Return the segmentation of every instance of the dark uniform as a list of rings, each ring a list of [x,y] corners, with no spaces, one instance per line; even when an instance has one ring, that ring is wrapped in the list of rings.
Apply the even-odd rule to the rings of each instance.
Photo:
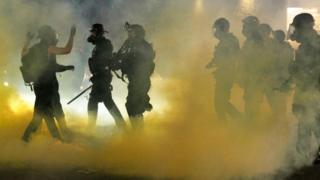
[[[118,52],[116,59],[120,60],[120,66],[122,73],[126,75],[129,81],[128,86],[128,93],[126,105],[126,108],[130,118],[131,123],[133,127],[139,127],[143,126],[143,114],[145,111],[150,109],[151,104],[149,103],[150,99],[148,95],[151,86],[151,82],[150,77],[154,71],[155,65],[153,61],[155,57],[155,53],[153,49],[151,44],[147,42],[144,38],[144,31],[141,25],[130,25],[128,28],[131,30],[136,32],[137,36],[134,38],[128,38]]]
[[[226,116],[229,115],[234,118],[239,118],[241,115],[235,107],[229,102],[231,94],[231,90],[235,79],[236,63],[236,59],[240,49],[239,41],[233,34],[229,32],[229,22],[223,18],[219,18],[215,23],[213,28],[216,29],[215,35],[219,40],[219,44],[215,48],[214,57],[207,67],[209,68],[215,65],[217,69],[214,73],[214,76],[216,80],[215,91],[215,108],[219,119],[222,120],[226,119]],[[217,36],[217,31],[219,31]],[[223,35],[218,35],[220,33]]]
[[[289,70],[289,66],[294,60],[294,50],[289,43],[285,41],[286,34],[282,30],[278,30],[273,32],[274,39],[273,40],[273,51],[274,55],[272,57],[274,58],[271,64],[270,71],[268,75],[269,79],[271,80],[270,89],[272,97],[272,103],[271,101],[272,108],[276,116],[281,116],[285,115],[288,109],[287,108],[288,99],[291,88],[289,84],[282,86],[284,82],[288,81],[290,77]]]
[[[277,51],[279,50],[276,42],[271,36],[272,32],[272,28],[267,24],[259,24],[259,30],[261,38],[261,44],[259,47],[260,57],[258,61],[262,65],[260,70],[262,71],[261,78],[264,80],[260,82],[262,82],[263,92],[271,108],[272,112],[274,116],[284,114],[285,109],[281,106],[287,102],[280,101],[281,97],[280,92],[276,90],[277,85],[279,81],[280,75],[279,70],[283,70],[286,72],[287,67],[282,67],[284,66],[280,64],[286,60],[284,59],[278,59],[277,55],[278,55]]]
[[[106,107],[109,111],[115,120],[117,127],[124,127],[125,123],[123,118],[112,98],[112,93],[111,95],[112,88],[111,84],[112,78],[111,70],[109,67],[112,59],[113,47],[110,41],[103,36],[103,32],[104,32],[103,28],[101,24],[93,24],[91,32],[97,34],[91,35],[87,40],[95,44],[95,48],[93,49],[92,56],[89,60],[89,67],[92,74],[91,81],[93,84],[89,99],[88,106],[88,114],[90,119],[89,126],[95,126],[96,121],[97,117],[98,103],[103,102]]]
[[[311,149],[310,140],[313,132],[316,136],[319,143],[320,139],[320,123],[319,119],[320,101],[319,85],[320,69],[320,37],[314,29],[314,18],[309,14],[304,13],[296,16],[291,26],[296,28],[290,36],[291,40],[295,40],[301,44],[296,52],[296,58],[290,67],[290,72],[295,84],[295,91],[292,110],[298,120],[298,132],[297,151],[303,154],[308,154],[307,149]]]
[[[263,100],[264,90],[265,85],[264,83],[266,71],[266,66],[265,61],[260,60],[263,53],[263,45],[261,36],[259,30],[259,20],[253,16],[248,16],[243,21],[243,34],[247,37],[241,50],[241,59],[239,63],[238,72],[238,78],[237,80],[239,84],[244,90],[245,112],[246,118],[251,119],[257,117],[259,114],[261,104]]]

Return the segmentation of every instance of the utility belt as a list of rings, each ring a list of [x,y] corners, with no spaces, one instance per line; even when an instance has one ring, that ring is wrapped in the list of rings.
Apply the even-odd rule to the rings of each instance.
[[[106,82],[110,81],[110,83],[112,79],[112,75],[110,70],[108,69],[105,70],[100,72],[98,72],[92,73],[92,75],[90,79],[90,81],[94,83],[94,82],[101,81],[108,81]]]

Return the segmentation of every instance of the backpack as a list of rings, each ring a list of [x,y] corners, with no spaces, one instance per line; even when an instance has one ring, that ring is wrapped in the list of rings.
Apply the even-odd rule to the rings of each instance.
[[[48,55],[45,47],[38,44],[30,48],[28,53],[21,58],[21,61],[22,65],[20,68],[21,73],[24,81],[26,85],[32,87],[33,83],[35,83],[44,72],[46,67],[46,64],[44,64],[44,60],[48,58]]]

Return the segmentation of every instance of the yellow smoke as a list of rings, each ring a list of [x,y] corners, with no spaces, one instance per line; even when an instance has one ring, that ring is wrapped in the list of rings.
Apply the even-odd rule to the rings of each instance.
[[[272,173],[283,165],[287,146],[290,142],[291,132],[290,122],[283,120],[279,121],[271,120],[266,109],[264,119],[256,119],[255,122],[235,121],[223,122],[215,118],[213,103],[214,81],[212,75],[203,67],[208,63],[212,56],[213,43],[211,35],[211,24],[214,18],[208,14],[198,14],[198,9],[202,8],[204,2],[197,0],[196,5],[197,12],[190,11],[176,18],[172,19],[177,13],[184,12],[168,7],[164,11],[164,20],[171,19],[171,22],[161,21],[156,25],[160,28],[153,35],[152,40],[157,51],[157,64],[167,65],[170,70],[168,77],[153,80],[151,98],[156,97],[163,100],[165,105],[160,113],[157,109],[146,115],[146,127],[144,132],[132,132],[120,135],[115,134],[104,137],[87,133],[78,116],[67,116],[69,122],[80,122],[72,126],[78,133],[74,143],[68,144],[62,144],[51,139],[43,124],[42,129],[32,140],[30,144],[24,144],[20,139],[24,129],[32,117],[32,105],[23,102],[15,90],[5,87],[0,88],[1,105],[0,112],[1,121],[0,126],[0,141],[2,145],[0,152],[0,164],[20,167],[25,166],[56,168],[84,167],[90,169],[102,169],[108,172],[130,175],[144,175],[156,177],[183,177],[193,179],[226,179],[232,177],[250,177]],[[7,63],[9,56],[7,52],[12,52],[12,48],[18,48],[19,44],[9,45],[14,40],[10,32],[0,31],[0,37],[5,44],[0,45],[1,64]],[[238,107],[242,108],[241,90],[235,86],[233,90],[233,101]],[[10,17],[0,18],[0,22],[9,23]],[[147,24],[147,32],[153,24]],[[79,117],[85,121],[86,117]]]

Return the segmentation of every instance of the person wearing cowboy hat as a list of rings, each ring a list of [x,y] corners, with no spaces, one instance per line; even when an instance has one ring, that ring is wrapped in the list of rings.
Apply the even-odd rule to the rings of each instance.
[[[112,97],[111,90],[112,92],[111,80],[112,82],[112,76],[110,66],[112,58],[113,48],[112,44],[110,40],[104,37],[104,34],[108,31],[105,31],[102,24],[93,24],[91,30],[90,29],[91,34],[88,38],[87,41],[95,46],[92,52],[92,56],[89,59],[89,68],[92,75],[90,80],[93,84],[89,99],[88,106],[89,128],[94,128],[96,124],[98,105],[101,102],[103,102],[105,106],[109,111],[115,120],[116,124],[118,128],[124,128],[126,124],[121,114]]]

